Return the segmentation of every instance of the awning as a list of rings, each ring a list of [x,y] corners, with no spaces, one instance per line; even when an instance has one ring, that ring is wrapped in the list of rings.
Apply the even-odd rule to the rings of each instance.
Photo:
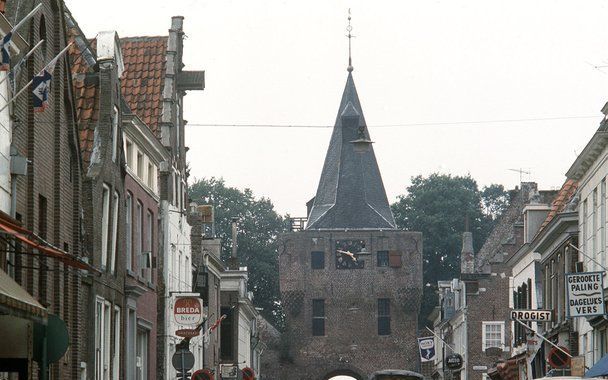
[[[46,309],[39,303],[26,291],[7,274],[2,270],[0,270],[0,314],[5,314],[12,315],[17,317],[31,319],[37,322],[45,324],[48,316]]]
[[[606,355],[603,357],[585,373],[585,377],[587,378],[594,377],[601,377],[608,376],[608,355]]]
[[[33,248],[38,250],[39,253],[58,259],[66,265],[76,268],[98,272],[97,270],[87,263],[83,261],[78,257],[70,254],[53,246],[32,232],[14,223],[11,218],[7,216],[7,214],[0,212],[0,235],[9,235],[17,239],[23,243]]]

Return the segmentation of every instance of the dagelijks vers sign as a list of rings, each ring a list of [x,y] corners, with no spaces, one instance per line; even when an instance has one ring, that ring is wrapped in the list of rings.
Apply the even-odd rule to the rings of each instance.
[[[604,272],[582,272],[580,273],[569,273],[565,274],[566,289],[568,308],[568,317],[585,317],[599,315],[603,315],[605,312],[603,288],[603,276]]]

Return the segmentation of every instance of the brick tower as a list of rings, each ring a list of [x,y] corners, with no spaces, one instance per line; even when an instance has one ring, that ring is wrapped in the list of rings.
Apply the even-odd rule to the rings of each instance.
[[[374,371],[388,368],[416,370],[417,366],[417,319],[422,289],[422,233],[398,230],[390,208],[352,75],[352,65],[349,72],[315,198],[308,203],[308,215],[306,229],[282,234],[279,245],[280,285],[286,320],[283,355],[293,364],[288,366],[290,373],[279,378],[324,380],[340,374],[362,379]]]

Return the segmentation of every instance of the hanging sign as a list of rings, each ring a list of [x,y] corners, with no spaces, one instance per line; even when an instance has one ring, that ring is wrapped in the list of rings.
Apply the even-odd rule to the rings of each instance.
[[[452,354],[446,357],[446,365],[448,369],[455,370],[462,368],[463,362],[463,357],[459,354]]]
[[[181,325],[196,325],[201,323],[203,319],[203,306],[201,298],[195,297],[180,297],[175,300],[173,311],[174,311],[174,318],[176,322]]]
[[[550,310],[512,310],[510,314],[512,320],[528,321],[537,322],[546,322],[551,321],[552,311]]]
[[[566,289],[568,308],[568,317],[586,317],[598,315],[603,315],[605,312],[603,288],[603,272],[581,272],[579,273],[569,273],[565,274]]]
[[[433,361],[436,355],[434,337],[424,337],[422,338],[418,338],[418,343],[420,355],[421,362],[426,362]]]

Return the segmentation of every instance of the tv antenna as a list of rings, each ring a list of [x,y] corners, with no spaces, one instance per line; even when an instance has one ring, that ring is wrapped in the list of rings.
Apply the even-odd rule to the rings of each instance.
[[[531,175],[531,171],[527,171],[522,168],[518,168],[520,169],[507,169],[510,171],[518,172],[520,176],[520,184],[523,180],[523,174]]]

